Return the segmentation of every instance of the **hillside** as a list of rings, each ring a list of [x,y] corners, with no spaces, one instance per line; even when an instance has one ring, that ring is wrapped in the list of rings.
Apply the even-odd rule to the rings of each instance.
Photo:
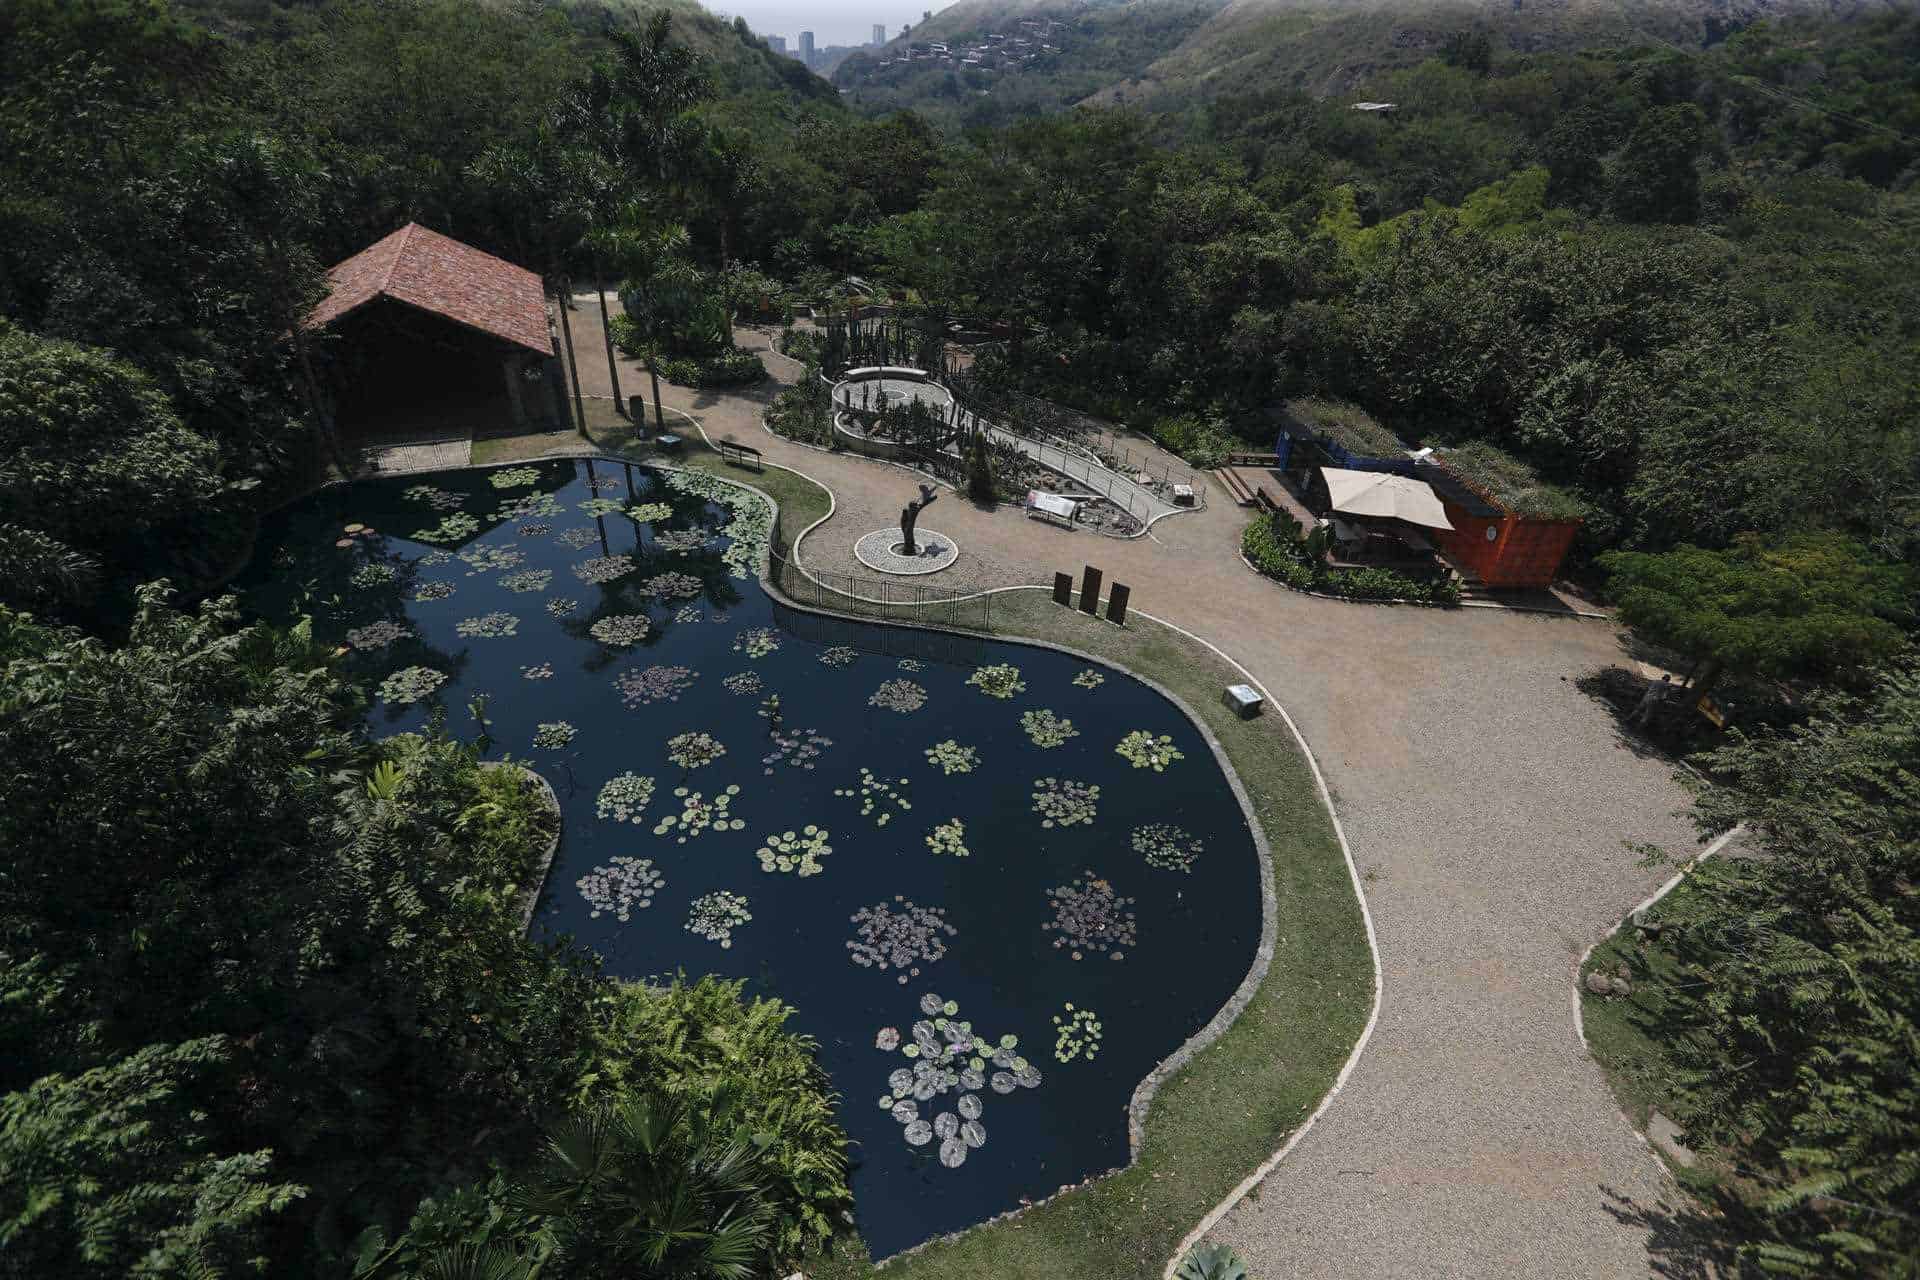
[[[1176,110],[1221,96],[1273,89],[1296,89],[1319,95],[1345,93],[1376,72],[1413,64],[1435,53],[1450,34],[1466,28],[1486,32],[1495,51],[1554,51],[1660,42],[1702,48],[1759,19],[1799,15],[1847,19],[1907,6],[1899,0],[1420,0],[1091,0],[962,0],[880,50],[848,59],[834,78],[856,109],[873,114],[910,106],[948,123],[991,124],[1080,105],[1133,105],[1152,110]],[[1045,30],[1054,52],[1008,60],[1002,52],[1026,22]],[[945,59],[924,48],[935,41],[950,46]],[[963,60],[980,52],[977,68]]]

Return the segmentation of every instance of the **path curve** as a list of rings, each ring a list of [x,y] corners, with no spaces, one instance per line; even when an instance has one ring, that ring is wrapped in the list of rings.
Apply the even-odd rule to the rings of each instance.
[[[1252,1193],[1228,1212],[1208,1238],[1233,1244],[1256,1277],[1639,1277],[1655,1274],[1661,1215],[1683,1201],[1629,1130],[1566,1016],[1566,975],[1578,954],[1658,884],[1625,844],[1648,841],[1681,851],[1695,842],[1670,765],[1618,731],[1609,710],[1578,691],[1578,678],[1630,659],[1610,626],[1513,612],[1364,608],[1292,594],[1246,570],[1236,555],[1245,512],[1218,502],[1125,543],[959,502],[943,506],[943,527],[968,546],[966,586],[1041,584],[1091,563],[1132,588],[1134,603],[1230,653],[1263,684],[1281,693],[1337,804],[1377,933],[1382,985],[1374,1033],[1339,1095]],[[760,432],[757,415],[797,371],[769,352],[773,382],[744,394],[662,389],[666,403],[700,417],[711,436],[753,439],[769,460],[812,474],[835,492],[835,512],[808,536],[809,566],[860,576],[851,541],[890,519],[912,481],[859,457],[822,454]],[[574,324],[583,390],[608,391],[597,313],[583,307]]]

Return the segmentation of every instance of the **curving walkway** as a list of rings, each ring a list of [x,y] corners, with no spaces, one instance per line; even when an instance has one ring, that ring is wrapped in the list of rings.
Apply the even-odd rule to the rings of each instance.
[[[1623,842],[1656,841],[1680,851],[1693,843],[1669,765],[1641,753],[1573,683],[1598,667],[1631,661],[1609,625],[1488,610],[1446,613],[1303,598],[1251,573],[1236,556],[1244,512],[1219,502],[1126,543],[1065,530],[957,499],[940,507],[940,527],[964,546],[968,581],[989,585],[1042,582],[1091,562],[1133,588],[1135,606],[1175,621],[1232,654],[1284,701],[1318,756],[1367,887],[1384,977],[1376,1028],[1342,1092],[1266,1179],[1212,1231],[1244,1254],[1253,1277],[1637,1277],[1655,1274],[1668,1238],[1664,1213],[1680,1196],[1616,1108],[1568,1013],[1576,959],[1659,883]],[[809,566],[853,574],[852,539],[890,520],[914,483],[905,473],[858,458],[810,450],[766,433],[757,416],[778,386],[743,395],[664,389],[664,402],[698,416],[714,439],[729,434],[830,485],[840,508],[804,544]],[[584,390],[608,391],[596,310],[583,307],[572,316]],[[769,353],[768,368],[790,382],[798,366]],[[623,367],[627,392],[645,385]]]

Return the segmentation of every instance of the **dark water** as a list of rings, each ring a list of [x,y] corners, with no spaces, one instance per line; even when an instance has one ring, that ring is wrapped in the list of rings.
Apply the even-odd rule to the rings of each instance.
[[[468,704],[485,693],[493,754],[528,759],[554,784],[564,808],[564,836],[534,928],[573,935],[622,977],[711,972],[745,979],[793,1004],[842,1096],[860,1228],[878,1257],[964,1227],[1127,1161],[1125,1105],[1140,1078],[1210,1018],[1243,977],[1259,937],[1259,891],[1253,844],[1225,778],[1193,726],[1157,693],[1111,668],[1094,689],[1072,683],[1088,664],[1050,651],[821,618],[780,607],[721,558],[724,538],[699,551],[661,550],[733,519],[727,507],[622,463],[537,463],[537,484],[497,490],[481,471],[366,482],[320,494],[276,516],[242,585],[252,610],[275,619],[304,608],[326,641],[385,618],[409,623],[418,634],[344,660],[371,688],[400,667],[427,666],[450,677],[430,699],[404,706],[375,702],[368,727],[378,735],[418,728],[438,706],[455,734],[480,733]],[[880,1028],[895,1027],[908,1045],[926,993],[954,1002],[976,1036],[1018,1036],[1017,1053],[1041,1074],[1037,1088],[954,1088],[916,1106],[929,1123],[967,1092],[980,1101],[985,1140],[953,1168],[940,1163],[941,1137],[914,1148],[880,1099],[893,1096],[887,1077],[914,1060],[874,1047]],[[853,914],[896,897],[946,913],[945,955],[910,979],[852,963]],[[1090,874],[1133,901],[1136,941],[1108,949],[1055,947],[1053,889]],[[648,859],[663,878],[647,907],[595,917],[575,882],[617,856]],[[822,826],[832,849],[810,877],[764,871],[755,855],[765,837]],[[1090,825],[1043,827],[1031,800],[1038,778],[1097,784],[1097,815]],[[722,889],[747,897],[750,915],[724,948],[683,928],[693,899]],[[745,828],[655,834],[655,823],[682,810],[676,786],[714,796],[733,786],[728,814]],[[1186,873],[1152,866],[1130,840],[1136,827],[1172,823],[1204,846]],[[782,732],[809,731],[831,740],[808,769],[761,761],[773,749],[761,699],[779,694]],[[596,795],[611,777],[629,771],[657,784],[639,825],[596,816]],[[696,673],[676,700],[626,706],[614,678],[660,664]],[[1098,1015],[1102,1033],[1096,1058],[1056,1062],[1054,1021],[1068,1002]],[[1128,732],[1167,734],[1184,757],[1160,772],[1131,766],[1114,748]],[[590,466],[608,500],[670,503],[672,516],[645,523],[584,512]],[[480,518],[479,532],[441,547],[464,557],[422,565],[433,544],[408,537],[458,510]],[[597,619],[645,614],[652,630],[630,649],[609,648],[588,632]],[[1022,729],[1021,712],[1043,709],[1071,720],[1079,736],[1044,750]],[[709,733],[727,754],[689,771],[667,758],[669,737]],[[1014,664],[1026,689],[1004,701],[966,683],[979,665]],[[636,571],[602,586],[581,581],[571,567],[608,553],[634,555]],[[894,786],[910,809],[881,798],[870,816],[836,788],[858,788],[862,766]],[[665,571],[698,577],[698,598],[654,601],[637,584]],[[908,680],[925,690],[925,705],[906,714],[868,704],[888,680]],[[947,738],[977,749],[977,768],[947,776],[923,752]],[[959,818],[969,857],[933,853],[924,839],[935,825]],[[495,611],[515,615],[513,636],[462,636],[455,625]],[[749,628],[770,628],[779,648],[754,659],[734,644]],[[535,748],[536,727],[565,720],[576,732],[562,749]],[[560,514],[498,520],[506,502],[557,501]],[[544,589],[516,593],[500,579],[542,569],[553,575]],[[761,678],[760,693],[731,693],[722,678],[747,671]],[[446,511],[402,495],[421,484],[441,490]],[[416,600],[427,583],[453,584],[445,599]],[[565,618],[544,609],[557,596],[580,602]],[[336,546],[350,521],[376,530]],[[586,546],[563,545],[568,530],[591,531]]]

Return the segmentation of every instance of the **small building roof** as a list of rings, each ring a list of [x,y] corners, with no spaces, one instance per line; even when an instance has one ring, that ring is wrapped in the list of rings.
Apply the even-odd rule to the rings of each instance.
[[[378,298],[385,298],[441,316],[456,323],[547,356],[554,354],[542,281],[537,274],[411,222],[328,271],[329,294],[304,321],[307,328],[320,328]]]

